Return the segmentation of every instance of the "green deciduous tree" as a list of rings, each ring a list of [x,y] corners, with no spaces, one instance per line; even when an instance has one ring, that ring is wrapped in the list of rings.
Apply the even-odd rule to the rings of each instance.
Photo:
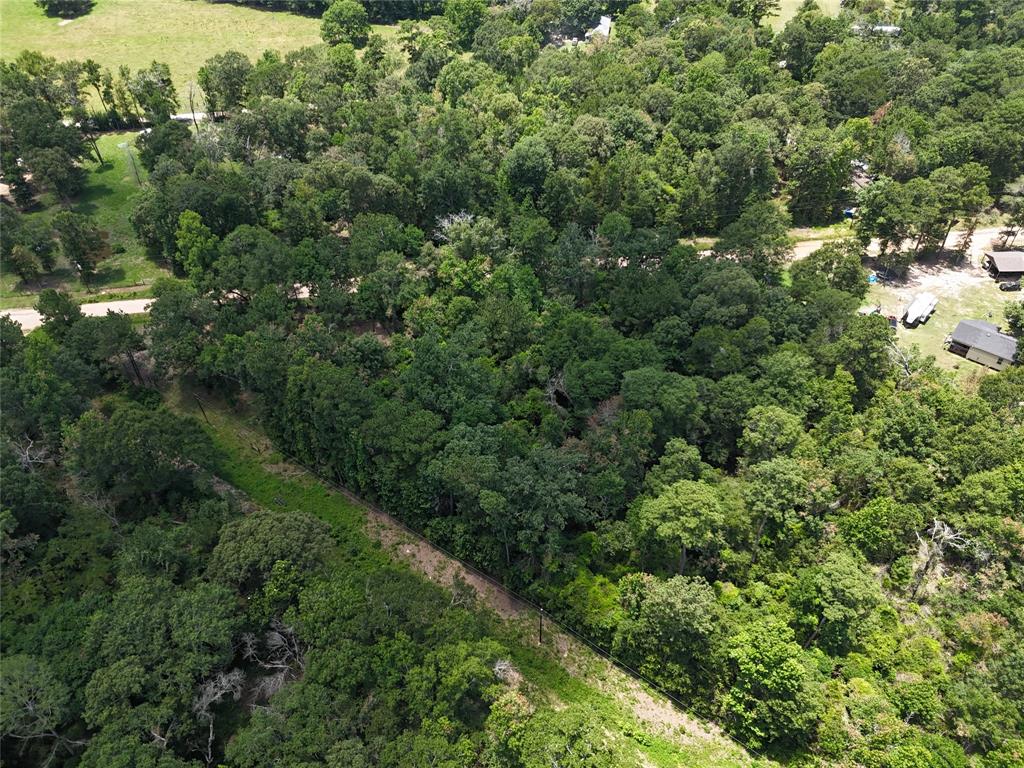
[[[457,44],[464,49],[471,43],[476,30],[484,19],[487,12],[487,5],[486,0],[444,0],[444,17],[450,28]]]
[[[62,254],[77,270],[83,282],[89,283],[95,277],[97,265],[107,254],[107,246],[104,233],[87,216],[69,211],[61,211],[53,218],[53,225],[60,243]]]
[[[356,47],[362,47],[366,42],[370,30],[368,14],[362,3],[357,0],[334,0],[323,14],[321,25],[321,37],[330,45],[336,45],[340,43],[348,43]]]
[[[785,175],[790,196],[789,209],[796,224],[821,224],[827,222],[835,213],[840,194],[848,183],[851,173],[850,162],[854,157],[855,147],[852,139],[839,137],[828,128],[809,129],[801,133],[786,160]]]
[[[170,69],[166,64],[154,61],[146,69],[141,69],[127,80],[127,89],[146,117],[153,123],[161,123],[167,121],[177,106],[177,94],[172,79]]]
[[[780,457],[791,456],[797,451],[805,437],[804,431],[799,417],[776,406],[769,405],[763,406],[759,405],[753,408],[747,413],[743,434],[739,441],[738,446],[747,464],[751,464]]]
[[[872,500],[863,507],[844,516],[839,524],[844,537],[857,547],[871,560],[877,562],[887,561],[901,554],[908,546],[913,537],[913,533],[921,527],[924,521],[921,511],[912,505],[902,504],[889,497],[881,497]]]
[[[748,197],[756,201],[768,197],[777,180],[774,158],[776,140],[769,128],[760,121],[753,120],[735,124],[725,131],[721,144],[715,152],[715,159],[718,169],[719,188],[718,192],[720,221],[730,223],[739,217],[743,209],[749,207]]]
[[[788,234],[790,222],[788,214],[772,201],[748,199],[738,217],[723,229],[715,246],[715,253],[735,258],[757,277],[775,279],[792,249]]]
[[[1009,333],[1019,339],[1024,339],[1024,300],[1020,301],[1009,301],[1004,304],[1003,312]],[[1020,357],[1020,352],[1017,356]]]
[[[869,286],[866,280],[866,271],[861,263],[865,249],[857,242],[850,239],[826,243],[805,258],[795,262],[790,269],[794,294],[801,296],[807,296],[827,286],[863,298],[867,292]]]
[[[641,536],[650,538],[678,553],[678,573],[685,573],[689,555],[692,550],[706,551],[713,543],[724,520],[723,504],[715,487],[703,482],[690,480],[680,480],[667,487],[658,496],[640,502],[635,512],[635,527]]]
[[[252,64],[245,55],[236,51],[228,51],[208,59],[198,71],[197,80],[206,97],[208,111],[212,113],[234,110],[240,106],[244,97],[246,84],[253,70]]]
[[[85,487],[114,501],[128,510],[147,501],[158,503],[172,493],[187,493],[191,491],[200,467],[212,465],[214,456],[210,440],[194,420],[176,416],[165,409],[151,410],[129,403],[117,403],[107,417],[93,410],[84,416],[66,433],[65,442],[69,464]]]
[[[4,661],[4,673],[0,683],[0,734],[6,738],[30,741],[36,739],[59,740],[63,738],[58,731],[67,716],[70,693],[67,688],[45,663],[26,655],[6,655]]]
[[[677,576],[665,581],[641,572],[623,577],[618,585],[624,616],[617,627],[613,644],[614,654],[639,668],[644,674],[675,691],[689,694],[694,680],[703,676],[696,668],[700,660],[706,658],[722,623],[722,609],[713,590],[703,579]]]
[[[6,259],[11,270],[20,277],[26,283],[30,283],[36,280],[42,272],[42,268],[34,252],[26,246],[21,244],[15,244],[11,249]]]
[[[799,745],[811,740],[821,707],[821,699],[815,687],[815,676],[805,655],[794,640],[792,630],[777,618],[764,618],[740,629],[729,641],[730,683],[723,701],[723,709],[730,729],[754,747],[790,745]]]
[[[220,539],[211,556],[208,573],[212,579],[231,585],[248,594],[259,588],[270,577],[275,565],[280,562],[290,563],[298,572],[310,572],[323,565],[331,548],[330,528],[323,522],[304,514],[260,510],[241,519],[228,523],[221,532]]]
[[[136,138],[136,142],[139,152],[139,158],[146,170],[153,171],[161,158],[177,160],[187,167],[194,165],[194,144],[191,131],[188,125],[181,122],[168,120],[153,126]]]
[[[550,151],[544,140],[537,136],[529,136],[520,140],[505,157],[502,166],[503,173],[511,193],[518,197],[528,194],[537,195],[542,191],[548,173],[552,167],[552,159]]]
[[[176,235],[176,263],[197,286],[203,284],[205,276],[211,271],[219,253],[220,241],[203,222],[201,216],[196,212],[188,210],[180,213]]]
[[[857,638],[862,623],[882,599],[878,584],[855,557],[840,550],[828,554],[822,564],[803,569],[790,595],[791,603],[799,610],[798,619],[806,644],[819,643],[825,648],[840,652],[850,647]]]

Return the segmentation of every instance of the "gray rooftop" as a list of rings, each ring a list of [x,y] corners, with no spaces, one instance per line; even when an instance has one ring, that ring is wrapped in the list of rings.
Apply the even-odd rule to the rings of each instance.
[[[988,251],[985,255],[990,259],[998,271],[1003,272],[1024,272],[1024,251]]]
[[[998,327],[985,321],[969,319],[960,321],[951,336],[952,341],[963,346],[976,348],[1003,359],[1013,360],[1017,350],[1017,339],[1000,332]]]

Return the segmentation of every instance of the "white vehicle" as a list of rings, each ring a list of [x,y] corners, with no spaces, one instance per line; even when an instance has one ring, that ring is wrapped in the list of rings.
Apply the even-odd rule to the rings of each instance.
[[[902,318],[905,326],[909,327],[913,327],[927,320],[934,310],[938,301],[937,297],[933,293],[925,292],[916,296],[906,309]]]

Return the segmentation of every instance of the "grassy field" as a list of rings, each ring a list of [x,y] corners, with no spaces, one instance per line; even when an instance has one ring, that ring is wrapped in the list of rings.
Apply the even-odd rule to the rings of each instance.
[[[319,42],[319,19],[228,4],[212,4],[202,0],[98,0],[88,15],[66,22],[45,16],[32,0],[0,0],[0,55],[11,59],[24,49],[37,50],[60,59],[91,59],[116,71],[121,64],[137,69],[157,60],[169,65],[181,102],[187,103],[188,84],[206,59],[227,50],[237,50],[254,58],[268,48],[285,52]]]
[[[56,288],[68,291],[83,299],[92,300],[95,293],[128,292],[136,295],[118,298],[140,298],[145,296],[147,288],[155,279],[170,274],[167,270],[154,262],[136,239],[128,218],[133,206],[133,200],[146,176],[146,171],[138,161],[134,148],[134,132],[103,135],[99,140],[100,152],[105,162],[101,165],[92,161],[86,164],[87,178],[85,189],[73,205],[74,211],[92,216],[99,227],[108,233],[112,254],[100,264],[97,276],[90,288],[86,288],[69,265],[60,258],[54,272],[45,276],[38,282],[26,286],[15,274],[4,272],[0,277],[0,309],[34,305],[40,288]],[[48,194],[41,199],[42,209],[26,215],[49,219],[60,209],[54,198]]]
[[[781,30],[789,20],[794,16],[803,4],[804,0],[781,0],[779,14],[770,18],[770,24],[774,30]],[[840,8],[840,0],[817,0],[818,6],[827,14],[834,16],[838,15]]]
[[[742,748],[713,733],[655,733],[637,718],[628,698],[611,694],[608,689],[621,689],[611,677],[620,673],[588,650],[572,654],[570,670],[551,632],[542,646],[537,646],[533,621],[526,627],[514,622],[499,622],[496,617],[492,634],[509,648],[511,660],[528,681],[526,691],[537,707],[583,707],[604,731],[636,754],[636,765],[663,768],[686,766],[693,768],[777,768],[773,762],[752,759]],[[368,574],[392,561],[391,556],[366,534],[367,519],[363,509],[287,462],[287,458],[272,449],[254,420],[220,403],[213,403],[203,392],[205,419],[190,389],[178,383],[167,394],[168,403],[177,411],[189,413],[199,419],[216,444],[221,463],[217,474],[260,506],[306,512],[330,523],[341,546],[338,567],[359,567]]]

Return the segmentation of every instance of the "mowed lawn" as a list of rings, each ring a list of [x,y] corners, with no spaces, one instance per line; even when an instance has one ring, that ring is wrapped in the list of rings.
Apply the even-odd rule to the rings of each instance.
[[[201,0],[98,0],[89,14],[66,22],[47,16],[30,0],[0,0],[0,56],[11,60],[23,49],[37,50],[59,59],[93,60],[115,71],[124,64],[134,70],[148,65],[154,60],[166,63],[170,67],[182,106],[187,105],[188,83],[194,81],[199,68],[211,56],[234,49],[256,59],[266,48],[286,52],[319,42],[319,19],[284,12],[266,11],[223,3],[214,4]]]
[[[134,287],[144,292],[156,278],[169,275],[168,271],[146,254],[145,249],[136,239],[128,218],[134,206],[134,199],[146,177],[146,172],[139,162],[134,147],[135,132],[108,134],[101,136],[98,143],[104,161],[102,165],[92,161],[85,163],[86,185],[82,193],[72,204],[72,210],[91,216],[98,226],[109,234],[110,255],[99,264],[98,273],[91,286],[83,285],[75,272],[63,258],[58,258],[56,269],[28,286],[16,275],[5,270],[0,277],[0,308],[33,306],[41,288],[50,287],[68,291],[83,300],[91,300],[91,294]],[[37,208],[25,215],[49,220],[61,207],[52,194],[44,194]]]

